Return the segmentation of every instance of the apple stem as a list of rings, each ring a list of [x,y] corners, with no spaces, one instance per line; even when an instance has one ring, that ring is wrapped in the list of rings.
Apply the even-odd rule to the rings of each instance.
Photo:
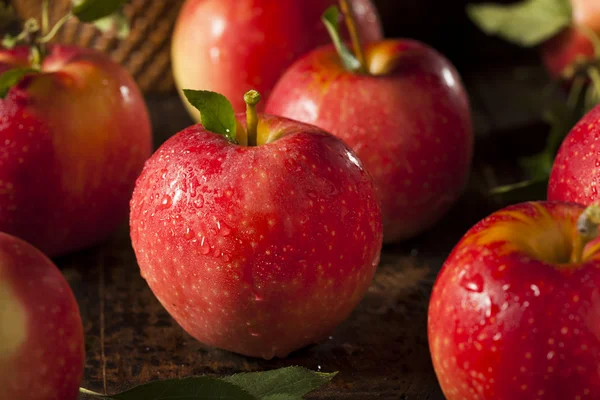
[[[353,14],[351,5],[349,4],[348,0],[339,0],[340,7],[345,19],[345,21],[352,43],[355,55],[359,63],[358,73],[359,72],[363,73],[366,72],[366,64],[365,57],[359,34]]]
[[[244,100],[246,104],[246,122],[247,128],[248,146],[257,146],[257,135],[258,117],[256,109],[256,105],[260,102],[261,97],[258,91],[254,90],[250,90],[244,94]]]
[[[580,263],[583,258],[583,252],[586,245],[598,236],[598,227],[600,224],[600,205],[594,204],[585,209],[579,217],[577,221],[576,230],[570,261],[572,263]]]

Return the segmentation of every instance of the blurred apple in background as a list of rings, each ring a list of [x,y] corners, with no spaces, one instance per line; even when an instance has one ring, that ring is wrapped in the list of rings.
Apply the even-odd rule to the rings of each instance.
[[[29,21],[25,24],[22,39],[32,44],[26,46],[4,40],[5,45],[18,44],[12,49],[0,49],[1,96],[0,108],[0,230],[25,239],[50,256],[57,256],[95,244],[104,239],[127,219],[129,201],[135,181],[152,149],[152,136],[149,116],[142,95],[130,75],[107,56],[95,50],[45,44],[52,32],[45,34]],[[74,7],[74,15],[89,21],[96,16],[84,8],[81,16]]]
[[[77,302],[67,282],[56,266],[37,249],[22,240],[0,232],[0,307],[0,400],[76,400],[83,375],[85,354],[83,328]]]
[[[600,2],[596,0],[559,0],[552,2],[524,0],[516,3],[504,4],[487,3],[470,5],[467,9],[471,18],[482,30],[488,34],[497,36],[524,47],[534,47],[539,46],[543,62],[552,78],[573,79],[574,68],[590,62],[600,56],[595,49],[595,40],[600,46]]]
[[[257,89],[262,95],[264,100],[268,99],[271,89],[285,69],[306,52],[329,42],[327,32],[320,21],[320,15],[328,6],[335,4],[335,0],[188,0],[182,8],[174,31],[172,43],[172,63],[177,86],[181,89],[209,90],[221,93],[231,100],[236,112],[244,111],[243,94],[251,89]],[[381,21],[371,0],[351,0],[362,36],[367,41],[380,39],[382,35]],[[198,121],[198,111],[184,101],[192,116]]]
[[[313,124],[340,137],[355,151],[373,178],[381,201],[384,226],[384,242],[392,242],[408,238],[424,231],[441,218],[459,197],[468,179],[473,149],[472,125],[468,98],[460,77],[451,63],[440,53],[420,42],[408,40],[383,40],[365,45],[363,66],[357,59],[352,59],[356,69],[346,64],[333,46],[322,47],[309,53],[291,66],[280,79],[268,101],[266,112]],[[355,44],[355,55],[360,59],[361,45]],[[338,18],[331,13],[331,21]]]

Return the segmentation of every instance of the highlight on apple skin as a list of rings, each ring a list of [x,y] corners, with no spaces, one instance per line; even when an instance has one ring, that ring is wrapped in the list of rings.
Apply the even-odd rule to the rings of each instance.
[[[77,302],[67,282],[59,270],[45,255],[28,243],[6,233],[0,233],[0,399],[27,400],[76,400],[83,375],[85,354],[83,328]]]
[[[187,0],[182,8],[174,30],[172,42],[172,61],[175,80],[179,89],[189,89],[206,90],[221,93],[231,101],[236,112],[244,112],[243,94],[249,90],[254,89],[260,92],[265,102],[280,75],[297,59],[310,50],[329,42],[327,31],[320,21],[320,15],[329,5],[336,4],[336,0]],[[371,0],[351,0],[364,41],[377,40],[383,37],[382,26],[375,6]],[[184,103],[195,120],[199,121],[199,114],[183,97]]]
[[[41,73],[27,75],[11,88],[6,97],[0,100],[0,170],[0,230],[21,237],[51,257],[58,256],[94,245],[105,239],[121,224],[126,222],[129,202],[135,181],[152,149],[152,139],[150,121],[143,97],[132,78],[124,68],[110,60],[108,56],[94,50],[57,45],[48,47],[48,54],[41,66]],[[28,47],[18,47],[10,50],[0,50],[0,72],[30,65]]]
[[[371,179],[356,156],[340,139],[315,127],[281,117],[256,113],[256,98],[247,97],[249,113],[245,116],[231,112],[232,125],[227,134],[237,128],[235,140],[213,133],[200,124],[189,127],[166,141],[148,161],[137,183],[131,203],[131,239],[142,275],[163,306],[190,335],[205,344],[249,356],[266,358],[283,357],[296,350],[324,339],[353,311],[366,293],[379,262],[383,234],[380,209]]]

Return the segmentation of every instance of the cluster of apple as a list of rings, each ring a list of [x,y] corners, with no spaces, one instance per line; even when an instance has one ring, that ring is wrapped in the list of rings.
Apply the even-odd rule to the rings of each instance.
[[[430,300],[428,327],[428,338],[435,371],[446,398],[452,400],[501,399],[513,398],[534,399],[598,399],[600,395],[600,241],[597,237],[600,214],[598,189],[600,174],[600,104],[590,110],[570,131],[559,146],[550,171],[546,201],[534,201],[512,205],[493,213],[470,229],[451,252],[436,280]],[[595,42],[600,31],[600,2],[583,0],[555,0],[556,8],[544,8],[548,19],[544,23],[557,24],[558,33],[541,44],[543,61],[551,76],[563,79],[575,87],[582,84],[580,74],[585,74],[591,90],[599,90],[597,65],[600,49]],[[477,19],[487,29],[519,43],[525,31],[493,22],[498,15],[503,17],[518,13],[527,18],[526,9],[533,14],[534,1],[510,6],[481,6]],[[566,15],[568,26],[562,29],[561,21],[548,17],[569,10]],[[538,2],[540,7],[548,7],[551,2]]]
[[[445,57],[418,41],[384,39],[376,9],[369,0],[340,1],[341,15],[333,0],[287,1],[186,1],[173,36],[173,67],[183,100],[199,123],[175,134],[152,154],[151,128],[143,97],[124,69],[95,51],[55,45],[49,46],[31,30],[28,45],[0,51],[0,84],[10,87],[0,105],[0,232],[0,324],[0,398],[74,400],[83,372],[83,332],[77,304],[64,278],[49,258],[88,247],[106,239],[129,214],[131,240],[142,275],[162,305],[189,334],[207,344],[254,357],[277,358],[324,338],[356,308],[372,281],[384,242],[398,242],[426,231],[442,217],[461,194],[469,174],[473,148],[469,101],[458,73]],[[554,389],[572,397],[600,391],[596,366],[600,358],[598,273],[596,258],[596,210],[582,208],[597,199],[595,143],[600,112],[598,108],[577,126],[562,147],[552,175],[549,199],[561,202],[521,204],[502,210],[477,224],[455,248],[439,276],[431,299],[429,335],[436,372],[448,399],[506,398],[516,388],[534,398]],[[569,385],[551,385],[559,378],[578,383],[567,393]],[[507,355],[510,348],[522,348],[518,356]]]

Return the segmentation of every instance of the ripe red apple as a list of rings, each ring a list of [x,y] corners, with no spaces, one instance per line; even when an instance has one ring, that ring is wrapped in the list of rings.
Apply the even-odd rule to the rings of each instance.
[[[585,241],[579,241],[577,229],[582,227],[580,216],[585,209],[580,205],[557,202],[531,202],[510,206],[488,216],[467,232],[450,254],[436,280],[430,300],[428,327],[429,341],[434,368],[447,400],[522,399],[546,399],[550,400],[599,398],[600,388],[600,241],[596,240],[584,247]],[[583,227],[594,228],[587,231],[597,235],[598,213],[596,208],[592,219],[585,215]]]
[[[128,205],[135,181],[152,149],[151,126],[144,100],[135,83],[125,69],[110,60],[108,56],[92,50],[62,46],[51,46],[41,66],[42,73],[26,76],[10,90],[5,99],[0,100],[0,230],[23,238],[50,256],[55,256],[86,247],[104,239],[121,223],[127,219]],[[11,50],[0,50],[0,73],[18,67],[29,66],[30,48],[19,47]]]
[[[382,206],[384,225],[384,242],[392,242],[408,238],[424,231],[441,218],[461,194],[469,175],[473,148],[472,126],[468,98],[460,77],[450,62],[435,50],[420,42],[408,40],[383,40],[365,45],[366,73],[358,73],[346,70],[333,46],[322,47],[309,53],[291,66],[278,82],[264,111],[315,125],[340,137],[356,152],[373,178]]]
[[[83,375],[85,355],[83,329],[78,306],[70,287],[56,266],[42,253],[31,245],[13,236],[0,232],[0,398],[8,400],[76,400]]]
[[[548,200],[573,202],[585,205],[590,205],[600,201],[600,116],[600,104],[590,111],[576,124],[563,141],[555,157],[548,184]]]
[[[246,91],[256,88],[266,100],[278,79],[285,69],[306,52],[329,41],[326,30],[320,22],[320,15],[328,6],[335,4],[337,0],[187,0],[182,8],[173,34],[172,45],[172,61],[175,80],[180,89],[202,89],[221,93],[231,100],[236,112],[244,111],[243,95]],[[365,40],[377,40],[383,36],[379,17],[371,0],[352,0],[360,29]],[[196,108],[187,107],[197,121],[199,116]]]
[[[378,264],[382,241],[381,214],[371,179],[354,153],[339,139],[315,127],[281,117],[250,112],[248,124],[229,104],[231,127],[227,132],[237,129],[237,137],[231,141],[199,124],[188,128],[167,140],[148,161],[137,183],[131,202],[131,239],[142,274],[158,299],[179,324],[192,336],[206,344],[250,356],[267,358],[283,357],[295,350],[323,339],[350,314],[366,292]],[[201,110],[203,116],[215,115]]]

